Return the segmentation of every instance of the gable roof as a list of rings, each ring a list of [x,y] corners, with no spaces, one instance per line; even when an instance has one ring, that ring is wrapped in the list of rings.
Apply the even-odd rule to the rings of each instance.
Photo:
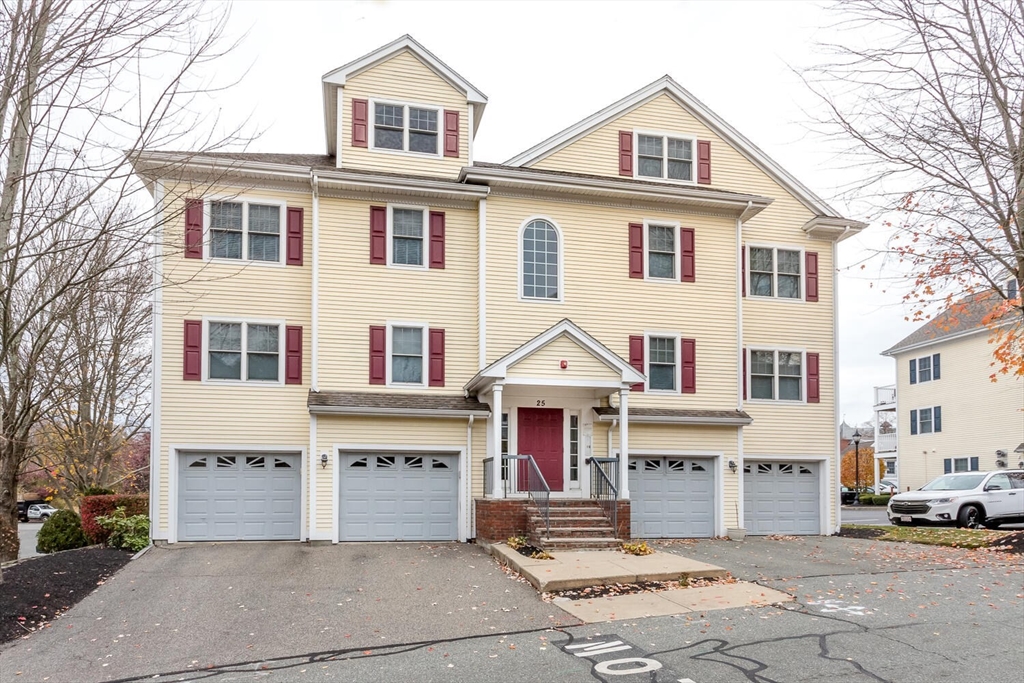
[[[756,166],[792,194],[816,215],[841,218],[840,214],[826,202],[785,170],[752,142],[727,123],[688,91],[666,75],[620,100],[597,112],[505,162],[509,165],[528,167],[572,143],[614,119],[637,108],[663,94],[668,95],[705,125],[738,150]],[[847,222],[851,232],[862,230],[867,224],[851,220]]]
[[[965,298],[946,309],[903,339],[885,351],[880,355],[891,356],[902,352],[983,331],[987,328],[983,320],[1000,302],[993,291],[984,291]]]
[[[325,131],[327,139],[327,153],[333,156],[337,150],[337,89],[345,85],[347,79],[357,75],[383,62],[404,51],[410,52],[428,67],[457,90],[465,94],[468,102],[473,110],[473,134],[475,135],[488,100],[486,96],[465,78],[439,59],[411,36],[407,34],[350,62],[328,72],[322,76]]]
[[[645,381],[646,377],[635,369],[625,360],[613,352],[584,330],[568,319],[562,320],[478,372],[464,387],[467,393],[474,394],[494,381],[505,379],[509,368],[560,338],[567,337],[593,356],[613,369],[619,372],[623,383],[636,383]]]

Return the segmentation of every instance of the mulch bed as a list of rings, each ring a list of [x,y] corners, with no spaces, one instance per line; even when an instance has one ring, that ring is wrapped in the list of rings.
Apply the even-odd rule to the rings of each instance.
[[[1024,555],[1024,531],[1016,531],[1001,538],[997,541],[998,545],[993,546],[993,549],[1008,552],[1020,554]]]
[[[132,553],[111,548],[91,547],[36,557],[4,569],[0,586],[0,644],[25,636],[43,627],[75,605],[131,560]]]
[[[572,589],[541,594],[545,601],[553,601],[558,598],[574,600],[597,598],[648,592],[656,592],[684,588],[695,588],[723,584],[737,583],[737,579],[731,576],[719,578],[694,578],[684,582],[678,581],[643,581],[638,583],[601,585],[579,589]]]
[[[848,538],[871,539],[875,539],[880,537],[885,534],[885,530],[876,528],[854,528],[842,526],[837,536]]]

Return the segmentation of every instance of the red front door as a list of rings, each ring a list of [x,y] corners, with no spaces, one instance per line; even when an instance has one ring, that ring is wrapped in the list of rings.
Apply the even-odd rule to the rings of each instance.
[[[551,491],[563,491],[563,410],[543,408],[518,408],[518,454],[528,454],[533,456]],[[525,489],[526,481],[525,477],[528,464],[520,462],[519,486]]]

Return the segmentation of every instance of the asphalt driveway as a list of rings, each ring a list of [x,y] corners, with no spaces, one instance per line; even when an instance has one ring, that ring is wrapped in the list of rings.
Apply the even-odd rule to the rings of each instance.
[[[293,543],[239,543],[235,544],[188,544],[154,547],[44,631],[11,645],[0,654],[3,681],[87,682],[149,677],[183,671],[186,680],[210,667],[236,663],[242,671],[258,672],[267,660],[286,656],[306,661],[342,655],[350,647],[361,655],[379,645],[543,629],[577,623],[568,614],[540,601],[530,585],[508,577],[478,545],[352,544],[319,547]]]

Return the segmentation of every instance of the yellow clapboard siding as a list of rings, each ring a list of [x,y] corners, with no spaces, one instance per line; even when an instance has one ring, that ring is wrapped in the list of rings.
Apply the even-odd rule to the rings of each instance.
[[[1013,451],[1024,441],[1024,380],[1000,375],[995,383],[990,380],[993,347],[989,342],[990,335],[986,330],[976,334],[896,355],[898,416],[898,477],[901,490],[916,489],[944,473],[944,459],[978,457],[981,471],[995,469],[996,450],[1006,450],[1009,468],[1015,468],[1024,455]],[[910,410],[941,406],[942,431],[938,433],[910,435]],[[940,353],[941,379],[910,385],[909,380],[909,360]]]
[[[494,195],[487,201],[487,357],[492,362],[562,319],[567,317],[624,359],[629,360],[629,336],[653,332],[676,333],[696,340],[697,393],[675,396],[635,394],[635,406],[735,408],[737,331],[735,222],[724,218],[682,213],[623,208]],[[646,219],[678,222],[695,230],[696,254],[696,281],[692,283],[647,281],[629,278],[628,247],[628,225]],[[539,215],[549,218],[561,229],[564,243],[564,301],[557,303],[519,300],[519,230],[526,218]]]
[[[445,269],[409,270],[369,263],[371,202],[321,197],[320,205],[321,276],[319,286],[319,384],[322,389],[378,391],[383,387],[369,384],[369,327],[393,321],[419,322],[445,329],[446,386],[422,389],[439,393],[460,392],[463,384],[477,372],[478,347],[477,304],[477,216],[474,210],[444,208],[446,216]]]
[[[620,381],[622,375],[596,358],[573,341],[565,337],[561,337],[509,368],[508,377],[556,379],[582,379],[612,381]],[[564,359],[567,363],[567,369],[561,369],[560,364]]]
[[[311,334],[311,241],[312,199],[309,193],[218,186],[200,193],[185,185],[167,186],[165,215],[182,215],[181,219],[164,226],[163,286],[160,291],[161,335],[160,364],[160,442],[157,446],[160,460],[159,528],[168,528],[169,447],[182,444],[307,446],[309,440],[306,396],[309,389]],[[278,320],[303,327],[303,385],[260,386],[248,383],[228,386],[183,380],[183,321],[206,316]],[[183,198],[213,196],[279,200],[304,209],[304,266],[272,266],[225,263],[183,258],[181,248],[184,242]]]
[[[438,176],[456,177],[469,160],[469,108],[465,94],[458,91],[410,52],[404,51],[348,79],[343,89],[344,98],[338,147],[341,152],[341,167],[347,169],[361,169]],[[402,104],[422,104],[459,112],[459,157],[431,156],[420,154],[387,150],[372,149],[373,123],[373,111],[369,111],[370,123],[369,129],[370,147],[352,147],[352,99],[379,99]],[[443,152],[443,112],[438,121],[439,132],[438,139],[439,152]]]

